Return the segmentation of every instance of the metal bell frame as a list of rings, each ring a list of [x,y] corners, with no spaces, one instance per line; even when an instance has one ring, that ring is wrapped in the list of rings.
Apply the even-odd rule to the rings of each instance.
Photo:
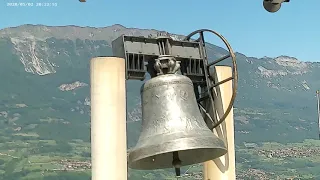
[[[194,42],[199,42],[202,48],[202,51],[203,55],[202,55],[204,62],[204,70],[206,81],[206,86],[211,88],[206,88],[207,90],[207,95],[198,99],[198,103],[201,111],[203,111],[206,116],[212,121],[212,126],[208,128],[212,129],[211,130],[215,128],[221,124],[226,118],[230,112],[232,108],[235,101],[237,89],[238,77],[237,65],[236,61],[236,57],[231,46],[225,38],[221,35],[215,31],[208,29],[200,29],[191,33],[183,39],[186,41],[192,41],[191,38],[197,34],[199,34],[199,38]],[[210,107],[214,107],[214,99],[212,95],[213,91],[213,89],[220,85],[229,81],[233,79],[233,87],[232,96],[230,100],[229,104],[225,111],[225,112],[222,117],[218,120],[214,117],[215,118],[211,117],[205,108],[201,103],[202,102],[209,99],[209,103],[210,102],[212,106]],[[208,32],[212,33],[220,38],[223,42],[227,48],[229,52],[230,53],[226,55],[210,63],[209,64],[207,54],[206,52],[204,36],[204,32]],[[214,82],[214,80],[210,75],[210,67],[211,67],[229,58],[231,57],[232,63],[232,77],[230,77],[219,82]]]
[[[207,29],[201,29],[191,33],[181,41],[174,40],[170,38],[168,33],[164,34],[159,33],[157,38],[147,37],[121,36],[112,42],[113,54],[126,60],[126,79],[144,80],[147,72],[151,75],[151,78],[155,77],[159,72],[155,67],[154,60],[167,59],[174,58],[178,58],[181,63],[181,74],[190,78],[194,85],[194,89],[199,109],[211,122],[206,122],[209,129],[212,130],[221,124],[226,118],[232,109],[236,96],[238,75],[235,55],[230,45],[224,37],[215,31]],[[213,99],[214,88],[233,79],[233,93],[229,105],[221,118],[213,117],[210,116],[203,104],[210,104],[214,111],[214,97]],[[229,52],[230,53],[210,63],[208,61],[204,37],[204,32],[209,32],[214,34],[222,40],[226,46]],[[232,76],[217,83],[210,74],[210,68],[231,57],[232,63]],[[195,34],[199,34],[199,38],[195,40],[190,40]],[[199,92],[199,87],[201,88],[200,93]],[[147,71],[145,68],[146,65]]]

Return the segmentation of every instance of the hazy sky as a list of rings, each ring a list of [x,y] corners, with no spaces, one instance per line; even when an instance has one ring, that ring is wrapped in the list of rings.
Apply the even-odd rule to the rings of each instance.
[[[182,34],[186,35],[197,29],[206,28],[212,29],[217,31],[227,38],[235,51],[240,52],[248,56],[261,57],[266,56],[275,57],[281,55],[287,55],[296,57],[301,60],[306,61],[320,61],[319,53],[320,51],[320,0],[293,0],[289,3],[284,3],[279,12],[272,14],[265,11],[262,5],[262,0],[184,0],[164,0],[160,1],[144,0],[89,0],[85,3],[81,3],[77,0],[1,0],[0,11],[0,28],[16,26],[23,24],[68,25],[88,26],[101,27],[116,24],[121,24],[127,27],[131,27],[164,30],[173,33]],[[12,3],[17,2],[34,3],[34,7],[8,7],[6,3]],[[57,7],[36,7],[36,3],[57,3]],[[221,45],[220,42],[208,35],[208,40],[215,44]]]

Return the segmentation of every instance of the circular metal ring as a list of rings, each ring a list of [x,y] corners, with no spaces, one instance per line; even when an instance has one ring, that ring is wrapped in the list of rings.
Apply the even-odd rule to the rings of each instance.
[[[220,38],[224,43],[229,51],[232,62],[232,66],[233,82],[233,87],[232,96],[230,100],[229,104],[222,117],[215,123],[213,121],[213,129],[220,125],[226,118],[229,114],[232,108],[235,101],[237,91],[238,75],[236,60],[236,57],[230,45],[226,39],[221,35],[215,31],[208,29],[201,29],[193,32],[186,36],[184,40],[186,41],[190,41],[191,37],[192,37],[197,34],[203,35],[203,32],[209,32],[214,34]],[[212,101],[210,102],[213,102],[213,99],[211,99]],[[212,97],[211,95],[208,97]],[[224,81],[222,84],[225,83]]]

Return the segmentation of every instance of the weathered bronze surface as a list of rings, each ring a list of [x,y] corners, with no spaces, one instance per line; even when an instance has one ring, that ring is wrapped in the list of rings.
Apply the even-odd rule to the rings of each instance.
[[[217,158],[227,153],[224,142],[212,133],[207,126],[200,112],[196,99],[192,82],[188,77],[177,74],[167,74],[157,76],[147,81],[141,88],[142,112],[142,128],[139,140],[136,146],[129,154],[129,167],[135,169],[145,169],[145,170],[177,167],[199,163]]]

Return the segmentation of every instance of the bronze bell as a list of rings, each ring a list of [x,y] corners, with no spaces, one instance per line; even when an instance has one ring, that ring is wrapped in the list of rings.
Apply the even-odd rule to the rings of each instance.
[[[216,136],[207,126],[200,112],[196,99],[192,82],[188,77],[177,74],[164,74],[152,78],[145,83],[141,88],[142,114],[142,128],[140,136],[136,146],[129,152],[129,167],[135,169],[141,169],[146,170],[170,168],[200,163],[217,158],[227,153],[226,147],[223,141]]]

